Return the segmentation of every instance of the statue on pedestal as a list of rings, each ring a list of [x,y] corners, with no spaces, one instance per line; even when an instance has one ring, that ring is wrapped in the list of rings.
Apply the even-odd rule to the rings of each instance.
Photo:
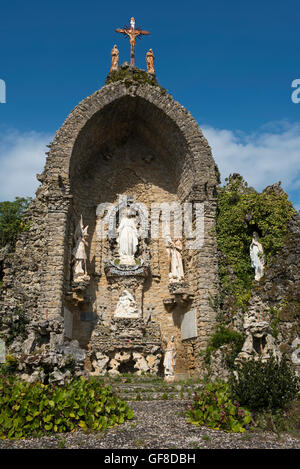
[[[125,289],[121,295],[120,295],[116,309],[114,313],[115,318],[116,317],[122,317],[135,318],[139,316],[137,305],[135,300],[132,294],[126,290]]]
[[[87,239],[88,235],[87,231],[89,226],[84,227],[83,225],[82,214],[80,220],[77,226],[74,235],[75,246],[72,252],[73,258],[73,281],[79,281],[84,279],[88,279],[86,263],[87,255],[86,256]]]
[[[165,379],[170,381],[174,379],[175,374],[176,354],[176,346],[174,342],[174,336],[171,336],[169,340],[168,341],[164,340],[167,342],[163,364],[164,368],[164,371]]]
[[[116,45],[115,44],[113,48],[111,51],[111,63],[110,72],[117,71],[119,66],[119,51]]]
[[[153,74],[155,74],[154,63],[154,55],[152,49],[149,49],[149,50],[146,55],[147,72]]]
[[[167,242],[167,249],[170,261],[170,271],[169,276],[170,282],[179,282],[183,281],[184,277],[184,273],[182,259],[182,241],[178,238],[173,242],[170,237]]]
[[[251,265],[255,270],[255,279],[256,281],[260,280],[263,275],[264,268],[265,264],[265,259],[263,247],[259,240],[258,234],[255,231],[253,234],[253,238],[250,247],[250,251]]]
[[[136,220],[132,210],[128,207],[123,210],[119,227],[118,228],[118,233],[117,242],[119,247],[120,263],[122,265],[134,265],[135,261],[134,256],[137,250],[138,242],[138,234],[136,224]]]

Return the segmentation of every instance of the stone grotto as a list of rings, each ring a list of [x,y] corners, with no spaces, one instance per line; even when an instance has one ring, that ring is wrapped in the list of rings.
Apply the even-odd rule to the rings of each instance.
[[[3,277],[0,293],[1,337],[5,342],[12,323],[24,322],[23,333],[15,336],[7,345],[7,354],[15,359],[17,372],[27,380],[42,379],[61,382],[70,375],[115,375],[126,373],[165,375],[168,380],[204,375],[205,369],[203,354],[217,323],[217,311],[212,302],[219,292],[218,255],[215,221],[217,206],[218,171],[209,145],[195,119],[158,84],[153,67],[153,55],[147,58],[148,72],[126,63],[119,67],[116,45],[112,53],[112,66],[103,87],[80,102],[68,116],[50,144],[43,173],[37,175],[40,184],[26,214],[30,228],[19,236],[14,254],[6,255],[2,249]],[[260,310],[267,308],[267,299],[253,295],[249,309],[237,327],[246,332],[241,356],[280,351],[280,343],[274,339],[268,318],[256,315],[258,302]],[[263,277],[264,262],[257,234],[253,233],[251,257],[256,283]],[[294,255],[299,256],[299,219],[295,214],[294,225],[298,242],[294,247]],[[299,285],[299,269],[289,279]],[[294,329],[289,346],[298,337]],[[292,330],[294,324],[292,320],[284,324]],[[300,267],[298,258],[291,263]]]

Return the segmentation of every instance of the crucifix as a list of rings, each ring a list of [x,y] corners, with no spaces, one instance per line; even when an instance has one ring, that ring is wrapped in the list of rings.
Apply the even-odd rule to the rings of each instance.
[[[115,31],[129,37],[130,41],[131,51],[131,65],[135,66],[135,53],[136,37],[140,39],[142,35],[147,35],[151,34],[147,31],[142,30],[139,28],[135,28],[135,20],[132,16],[130,23],[130,27],[125,26],[122,30],[119,28]]]

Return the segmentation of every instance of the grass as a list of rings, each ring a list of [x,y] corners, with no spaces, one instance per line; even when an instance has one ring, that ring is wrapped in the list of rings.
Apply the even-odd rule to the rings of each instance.
[[[57,448],[60,449],[64,449],[66,448],[66,444],[67,442],[66,438],[58,435],[55,436],[55,437],[57,441]]]
[[[298,399],[288,405],[284,410],[275,412],[273,411],[272,413],[268,411],[262,412],[258,412],[254,415],[254,419],[256,424],[256,431],[270,431],[277,434],[279,438],[281,433],[282,434],[286,433],[300,440],[300,399]]]
[[[197,441],[195,442],[191,442],[191,445],[193,449],[201,449],[198,442]]]

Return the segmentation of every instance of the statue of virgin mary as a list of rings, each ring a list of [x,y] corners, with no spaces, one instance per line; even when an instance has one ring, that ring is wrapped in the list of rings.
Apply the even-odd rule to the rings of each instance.
[[[138,236],[136,224],[135,217],[131,209],[128,207],[123,210],[120,223],[118,229],[118,234],[117,241],[119,248],[120,264],[130,265],[135,264],[134,256],[136,252],[138,244]]]
[[[265,257],[263,247],[259,240],[258,234],[254,231],[252,241],[250,247],[250,251],[251,265],[254,270],[255,268],[255,281],[259,281],[263,275],[264,271],[265,263]]]

